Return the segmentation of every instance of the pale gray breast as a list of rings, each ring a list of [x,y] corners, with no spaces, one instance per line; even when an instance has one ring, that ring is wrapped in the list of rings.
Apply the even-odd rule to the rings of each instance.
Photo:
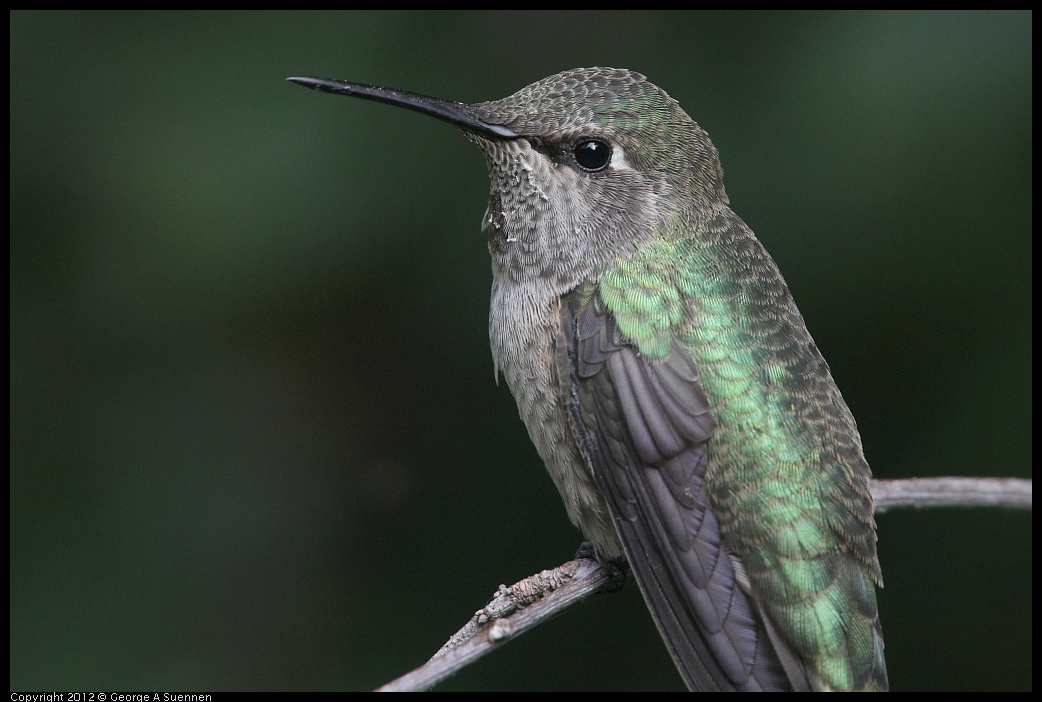
[[[621,555],[621,546],[606,505],[579,451],[568,420],[557,374],[555,347],[560,321],[560,297],[553,291],[535,281],[520,284],[497,276],[493,283],[490,317],[490,341],[497,374],[501,372],[514,396],[522,418],[534,443],[563,499],[570,518],[607,558]]]

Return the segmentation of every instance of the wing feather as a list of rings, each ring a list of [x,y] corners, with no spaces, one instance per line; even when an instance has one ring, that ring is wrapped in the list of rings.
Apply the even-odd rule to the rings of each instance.
[[[584,301],[575,293],[563,306],[560,341],[569,351],[557,357],[568,366],[559,370],[570,382],[572,425],[610,506],[630,564],[674,658],[690,688],[704,690],[750,690],[793,689],[793,684],[775,653],[766,627],[742,588],[733,563],[722,543],[719,525],[708,506],[704,482],[707,460],[705,445],[716,426],[694,362],[680,343],[674,343],[662,358],[646,357],[619,332],[612,313],[600,304],[596,295]]]

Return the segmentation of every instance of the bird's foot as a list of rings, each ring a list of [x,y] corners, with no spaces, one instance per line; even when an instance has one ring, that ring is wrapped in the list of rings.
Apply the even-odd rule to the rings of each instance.
[[[601,555],[592,541],[583,541],[576,554],[576,558],[587,558],[595,560],[609,575],[610,581],[606,588],[606,592],[617,592],[621,590],[626,580],[626,572],[630,567],[624,556],[617,559],[609,559]]]

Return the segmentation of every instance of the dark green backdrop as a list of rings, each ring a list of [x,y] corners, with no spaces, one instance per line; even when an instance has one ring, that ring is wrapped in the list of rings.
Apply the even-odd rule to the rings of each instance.
[[[580,541],[531,447],[508,391],[494,383],[485,327],[490,273],[480,222],[488,190],[482,156],[455,129],[412,113],[306,91],[283,81],[285,75],[320,75],[388,85],[463,101],[493,100],[560,69],[600,64],[638,69],[668,91],[709,131],[721,153],[732,204],[775,256],[860,425],[869,461],[880,478],[951,475],[1028,476],[1031,450],[1031,14],[1025,13],[653,14],[344,13],[316,14],[15,13],[11,15],[11,682],[15,689],[369,689],[423,662],[497,587],[567,559]],[[1030,515],[980,510],[888,514],[879,519],[880,556],[887,584],[880,599],[893,689],[1026,689],[1031,673]],[[453,689],[677,689],[681,684],[632,584],[515,642],[444,686]]]

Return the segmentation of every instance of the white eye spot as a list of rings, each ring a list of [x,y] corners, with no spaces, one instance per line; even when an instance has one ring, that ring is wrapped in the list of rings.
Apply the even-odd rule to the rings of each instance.
[[[620,145],[615,144],[613,148],[611,160],[608,167],[615,170],[635,170],[629,162],[623,149]]]

